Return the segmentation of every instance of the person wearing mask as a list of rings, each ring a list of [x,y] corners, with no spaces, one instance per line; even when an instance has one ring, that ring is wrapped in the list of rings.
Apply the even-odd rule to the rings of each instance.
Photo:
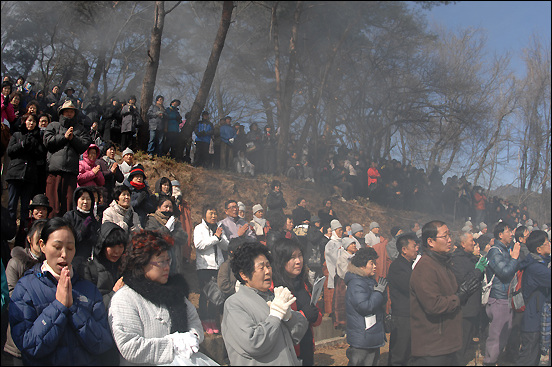
[[[302,248],[297,242],[285,238],[277,241],[273,247],[272,254],[274,258],[273,269],[273,288],[282,286],[288,288],[297,301],[291,305],[291,310],[298,311],[309,321],[309,327],[298,345],[294,346],[298,358],[302,361],[303,366],[314,366],[314,341],[313,328],[321,324],[322,320],[322,314],[316,306],[311,304],[311,293],[310,284],[308,280],[308,272],[304,262],[304,258]]]
[[[424,247],[423,255],[416,264],[413,270],[410,281],[411,350],[413,359],[412,363],[417,366],[458,365],[458,352],[462,346],[462,315],[461,306],[465,304],[469,297],[481,287],[479,278],[475,276],[458,285],[456,278],[451,269],[452,240],[448,226],[442,221],[435,220],[425,224],[422,229],[422,243]]]
[[[168,364],[181,365],[192,364],[191,358],[200,359],[207,365],[214,365],[213,361],[199,352],[199,346],[205,337],[195,306],[188,300],[189,292],[188,281],[180,274],[170,275],[171,258],[169,252],[173,242],[170,238],[156,231],[144,230],[133,236],[122,259],[121,269],[124,285],[112,298],[109,310],[109,321],[115,342],[121,355],[121,364],[138,364],[159,365]]]
[[[543,324],[550,323],[551,283],[551,273],[550,264],[551,244],[547,234],[541,230],[534,230],[527,238],[526,245],[530,252],[521,262],[519,268],[524,271],[522,279],[522,292],[526,307],[523,313],[523,318],[521,326],[521,347],[518,358],[516,362],[518,366],[535,366],[539,365],[541,352],[546,352],[546,347],[540,348],[541,329]]]
[[[64,219],[56,217],[48,220],[42,229],[39,245],[45,257],[44,262],[36,264],[29,273],[19,280],[12,294],[9,310],[9,320],[12,330],[12,338],[17,348],[21,351],[23,364],[28,365],[87,365],[100,363],[99,355],[112,348],[113,340],[101,294],[94,284],[81,278],[73,269],[72,264],[76,247],[76,235],[70,223]]]
[[[48,175],[46,185],[46,194],[53,209],[50,217],[63,215],[68,211],[72,209],[74,192],[77,186],[77,179],[79,172],[79,158],[89,147],[92,141],[89,135],[82,124],[77,121],[76,115],[78,111],[77,107],[70,101],[66,101],[59,110],[59,121],[55,121],[48,125],[44,133],[43,141],[47,151],[47,167]],[[63,197],[58,196],[61,191]]]
[[[396,249],[400,255],[391,263],[388,274],[389,296],[391,301],[392,317],[392,328],[390,334],[388,362],[388,366],[404,366],[408,365],[411,354],[410,300],[410,292],[409,285],[414,262],[418,254],[419,246],[417,237],[412,233],[397,236]]]
[[[299,344],[309,326],[308,320],[299,312],[291,310],[291,306],[297,299],[287,287],[276,287],[271,293],[272,277],[272,257],[267,247],[259,243],[238,246],[231,260],[232,271],[241,284],[238,291],[225,301],[222,325],[222,335],[231,365],[274,365],[297,366],[301,364],[296,355],[294,345]]]
[[[494,243],[488,252],[487,257],[489,263],[487,269],[487,279],[494,277],[487,305],[485,310],[490,322],[485,350],[485,357],[483,363],[494,365],[497,361],[500,354],[507,344],[508,339],[510,335],[512,326],[513,312],[508,297],[508,290],[510,282],[518,269],[518,259],[520,255],[520,247],[519,243],[515,243],[512,248],[512,231],[509,225],[504,222],[499,222],[494,229]]]
[[[466,280],[476,276],[481,282],[483,279],[484,270],[488,263],[485,257],[478,257],[478,246],[476,255],[476,246],[472,233],[461,233],[459,245],[452,254],[452,270],[459,285]],[[474,353],[470,349],[470,345],[479,325],[481,306],[481,287],[469,297],[462,309],[462,347],[458,352],[458,360],[461,365],[466,365],[475,357]]]
[[[384,278],[375,281],[375,272],[376,268],[375,261],[378,256],[373,248],[362,248],[352,257],[345,276],[345,284],[347,285],[346,298],[347,326],[347,340],[349,347],[346,352],[347,357],[351,366],[377,366],[380,354],[380,347],[384,346],[385,342],[384,319],[386,298],[384,294],[388,281]]]
[[[160,195],[157,204],[157,210],[153,213],[149,214],[145,228],[147,230],[158,231],[165,235],[170,235],[172,238],[174,243],[169,251],[172,261],[170,271],[170,275],[179,274],[184,274],[184,260],[183,251],[188,239],[188,234],[184,231],[178,218],[174,212],[174,202],[171,196],[165,195]]]

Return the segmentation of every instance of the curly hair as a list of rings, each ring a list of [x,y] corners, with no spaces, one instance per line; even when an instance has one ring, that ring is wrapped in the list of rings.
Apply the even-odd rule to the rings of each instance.
[[[272,257],[267,247],[259,243],[246,243],[239,246],[233,253],[230,263],[231,269],[236,279],[240,281],[240,283],[245,284],[245,280],[240,276],[240,272],[242,272],[249,278],[251,278],[254,271],[255,262],[253,261],[260,255],[264,255],[271,264],[272,262]]]
[[[126,276],[138,278],[144,275],[144,271],[143,268],[148,264],[152,257],[170,249],[170,247],[174,245],[174,241],[172,237],[168,235],[164,235],[158,231],[142,230],[133,235],[128,244],[122,259],[120,270],[124,277]]]
[[[368,261],[372,260],[373,261],[374,261],[379,257],[376,251],[371,247],[365,247],[367,248],[362,248],[355,253],[355,254],[351,259],[351,264],[357,267],[363,267],[367,265]]]

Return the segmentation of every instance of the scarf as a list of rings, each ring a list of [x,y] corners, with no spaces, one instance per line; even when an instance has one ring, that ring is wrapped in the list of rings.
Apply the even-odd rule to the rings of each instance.
[[[130,184],[135,188],[138,190],[140,190],[144,188],[145,187],[145,183],[138,183],[131,181],[130,180]]]
[[[150,280],[142,276],[138,278],[124,275],[125,284],[139,294],[144,298],[155,305],[160,307],[164,307],[168,310],[171,322],[171,328],[170,333],[179,332],[185,332],[189,331],[186,304],[183,299],[188,297],[189,291],[188,285],[184,277],[179,274],[170,276],[166,284],[161,284]]]
[[[170,218],[172,214],[170,213],[161,212],[158,210],[157,209],[154,213],[150,214],[153,217],[161,224],[164,226],[165,226],[167,222]]]
[[[90,214],[90,210],[88,211],[86,211],[82,209],[77,206],[76,208],[78,212],[85,214]]]
[[[259,218],[255,216],[253,216],[253,221],[258,224],[263,228],[266,226],[266,219],[264,218]]]
[[[432,258],[446,267],[450,268],[452,264],[452,253],[445,253],[447,254],[438,253],[428,248],[426,248],[424,252],[425,253]]]

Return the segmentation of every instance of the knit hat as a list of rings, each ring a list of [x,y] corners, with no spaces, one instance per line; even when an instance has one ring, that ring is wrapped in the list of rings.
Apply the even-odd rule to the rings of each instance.
[[[349,237],[344,237],[342,240],[342,246],[346,251],[348,247],[353,244],[356,246],[356,242],[353,238]]]
[[[467,225],[463,226],[465,227],[462,227],[461,231],[464,233],[466,233],[471,232],[471,228]]]
[[[479,229],[482,230],[488,227],[487,226],[484,222],[483,223],[482,221],[479,225]]]
[[[342,226],[340,222],[336,219],[334,219],[330,222],[330,226],[332,230],[333,231],[334,231],[339,228],[342,228]]]
[[[135,164],[137,165],[133,166],[130,172],[128,178],[129,183],[135,175],[141,174],[144,176],[144,180],[146,177],[145,172],[143,166],[140,164]]]
[[[252,207],[253,214],[254,214],[259,211],[262,211],[263,209],[263,207],[259,204],[257,204]]]
[[[49,199],[43,194],[38,194],[33,197],[33,198],[30,204],[29,205],[29,209],[32,210],[36,207],[41,206],[46,207],[49,215],[53,209],[50,205],[49,203]]]
[[[528,219],[525,224],[527,226],[531,226],[533,225],[533,221],[532,219]]]
[[[472,222],[468,220],[469,221],[466,221],[464,225],[467,226],[473,227],[473,226]]]
[[[547,224],[543,224],[541,227],[543,231],[549,230],[548,229],[548,225]]]
[[[351,226],[351,230],[353,235],[358,232],[363,231],[363,226],[357,223],[353,223]]]
[[[123,157],[128,154],[132,154],[133,155],[135,154],[132,149],[128,148],[126,148],[122,153],[122,155]]]
[[[370,230],[375,229],[373,228],[378,228],[381,226],[376,222],[371,222],[370,225]]]
[[[319,222],[321,221],[319,217],[315,215],[313,215],[312,217],[311,215],[310,223],[315,224],[313,223]]]
[[[402,229],[398,226],[394,226],[391,230],[391,232],[390,232],[392,236],[392,237],[396,237],[397,235],[397,233]]]
[[[246,208],[244,203],[240,201],[236,204],[238,205],[238,209],[241,211],[245,211]]]

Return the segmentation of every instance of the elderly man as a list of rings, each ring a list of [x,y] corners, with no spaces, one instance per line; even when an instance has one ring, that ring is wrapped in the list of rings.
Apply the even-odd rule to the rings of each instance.
[[[413,359],[413,365],[423,366],[458,365],[457,354],[462,346],[462,316],[461,305],[465,304],[470,295],[480,289],[480,281],[476,276],[467,280],[459,286],[455,276],[450,267],[451,259],[452,240],[448,226],[443,222],[435,220],[425,224],[422,229],[422,243],[424,247],[424,253],[414,268],[410,281],[411,350]]]
[[[459,245],[452,255],[452,270],[459,284],[476,275],[481,281],[483,278],[483,272],[488,263],[485,257],[479,258],[479,248],[474,241],[473,234],[467,232],[461,234]],[[466,303],[462,308],[462,333],[463,337],[462,342],[462,347],[458,353],[458,360],[460,364],[465,365],[471,361],[475,356],[468,349],[478,325],[481,306],[481,289],[477,289],[468,299]]]
[[[365,240],[366,246],[372,247],[377,244],[381,242],[379,231],[380,231],[380,225],[376,222],[371,222],[369,228],[369,233],[365,235]]]
[[[237,201],[230,199],[225,204],[225,212],[227,216],[222,220],[218,223],[223,229],[225,236],[230,240],[234,238],[241,238],[245,242],[256,242],[257,239],[248,222],[244,219],[239,217],[239,210]]]

